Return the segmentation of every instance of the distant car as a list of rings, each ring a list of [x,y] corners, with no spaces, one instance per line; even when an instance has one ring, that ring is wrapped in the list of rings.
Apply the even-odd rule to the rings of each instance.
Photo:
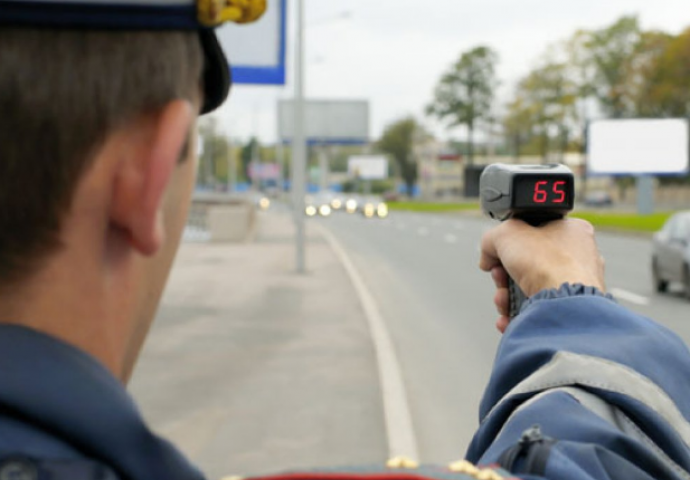
[[[345,208],[345,204],[346,200],[344,196],[341,194],[334,194],[330,202],[330,206],[334,211],[338,211]]]
[[[652,273],[654,285],[657,292],[666,292],[670,282],[680,282],[683,286],[685,296],[690,300],[690,210],[674,214],[665,224],[661,230],[654,235],[652,257]]]
[[[268,210],[271,205],[271,201],[267,196],[260,193],[254,193],[248,196],[250,200],[258,209],[263,210]]]
[[[376,217],[381,218],[386,218],[388,215],[388,205],[378,197],[368,196],[366,197],[362,197],[358,203],[357,209],[367,218],[372,218]]]
[[[584,200],[584,204],[588,206],[611,206],[613,203],[613,199],[611,195],[606,191],[596,191],[588,192],[585,196]]]
[[[395,202],[399,200],[401,195],[397,192],[393,191],[388,191],[383,194],[383,197],[384,201],[389,202]]]
[[[331,215],[332,211],[330,204],[330,196],[318,195],[305,197],[305,214],[309,217],[313,217],[317,215],[323,217],[327,217]]]
[[[345,196],[345,201],[344,203],[346,212],[352,214],[357,212],[361,200],[358,195],[353,194],[349,194]]]

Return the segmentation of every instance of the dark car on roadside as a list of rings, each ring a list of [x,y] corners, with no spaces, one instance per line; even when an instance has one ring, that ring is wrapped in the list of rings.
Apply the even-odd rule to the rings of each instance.
[[[690,299],[690,211],[682,211],[671,216],[660,231],[655,234],[653,239],[652,260],[652,275],[655,288],[657,292],[666,292],[671,282],[678,282],[682,284],[685,296]]]
[[[584,204],[588,206],[599,207],[604,207],[613,205],[613,199],[611,195],[606,191],[600,190],[589,192],[585,195]]]

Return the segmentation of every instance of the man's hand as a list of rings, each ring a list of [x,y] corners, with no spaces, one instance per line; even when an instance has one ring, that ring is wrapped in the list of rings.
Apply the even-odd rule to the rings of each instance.
[[[497,288],[494,300],[500,316],[497,322],[497,328],[503,333],[507,327],[509,322],[508,274],[514,280],[528,297],[544,289],[557,288],[564,283],[579,283],[605,290],[604,279],[604,261],[599,252],[594,237],[594,228],[588,222],[577,219],[566,219],[551,222],[541,227],[533,227],[519,220],[510,220],[502,223],[485,234],[482,239],[481,248],[480,269],[490,272]]]

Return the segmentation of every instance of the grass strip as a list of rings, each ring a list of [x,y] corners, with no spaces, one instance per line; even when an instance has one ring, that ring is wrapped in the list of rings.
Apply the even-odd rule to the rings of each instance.
[[[400,202],[391,202],[387,203],[389,210],[396,211],[410,211],[415,212],[438,213],[452,212],[472,210],[478,210],[480,207],[478,202],[458,203],[442,203],[420,202],[414,202],[402,201]]]
[[[615,230],[648,233],[660,230],[663,225],[674,212],[662,212],[645,215],[641,215],[634,213],[627,213],[604,211],[576,211],[570,216],[590,221],[595,227]],[[388,202],[389,211],[404,211],[434,213],[441,213],[480,210],[479,202],[449,203],[416,202],[412,201]]]
[[[619,230],[638,232],[654,232],[660,229],[673,212],[664,212],[645,215],[640,215],[633,213],[601,212],[579,211],[571,214],[572,217],[580,218],[588,221],[597,227]]]

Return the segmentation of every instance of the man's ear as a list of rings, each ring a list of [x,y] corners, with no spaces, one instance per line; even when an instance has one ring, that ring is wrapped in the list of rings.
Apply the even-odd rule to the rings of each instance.
[[[156,114],[142,119],[130,128],[125,128],[122,140],[126,143],[122,156],[117,163],[111,208],[111,224],[120,231],[125,232],[133,248],[143,255],[153,255],[159,250],[164,240],[163,213],[162,209],[165,192],[189,138],[195,111],[189,102],[177,100],[167,104],[163,109]]]

